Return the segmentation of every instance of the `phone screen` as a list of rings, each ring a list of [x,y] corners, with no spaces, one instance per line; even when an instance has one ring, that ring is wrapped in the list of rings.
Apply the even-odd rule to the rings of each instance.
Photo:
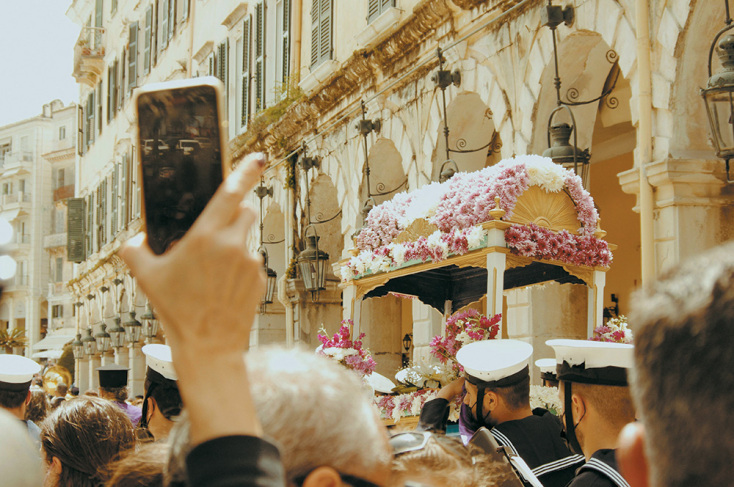
[[[213,86],[201,85],[140,93],[137,103],[144,205],[148,243],[155,254],[161,254],[184,235],[202,211],[222,181],[222,163],[217,92]]]

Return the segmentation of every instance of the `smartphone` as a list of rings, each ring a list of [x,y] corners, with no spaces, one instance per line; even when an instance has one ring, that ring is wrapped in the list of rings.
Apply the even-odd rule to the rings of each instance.
[[[222,182],[229,169],[223,137],[224,132],[221,105],[222,83],[215,77],[205,77],[193,79],[151,84],[137,90],[135,103],[138,125],[138,147],[140,175],[143,198],[142,212],[149,246],[157,254],[161,254],[182,237],[192,225]]]

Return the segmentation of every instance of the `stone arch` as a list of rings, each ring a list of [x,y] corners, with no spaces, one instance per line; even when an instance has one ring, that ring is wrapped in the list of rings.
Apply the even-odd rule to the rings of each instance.
[[[327,174],[321,173],[309,184],[309,192],[311,203],[311,221],[314,225],[319,238],[319,247],[330,255],[330,263],[340,259],[344,248],[344,241],[341,230],[343,215],[339,215],[341,208],[338,199],[338,192],[331,179]],[[327,266],[327,278],[337,279],[334,275],[331,266]]]
[[[406,175],[403,168],[401,155],[390,138],[379,137],[369,146],[368,157],[370,168],[370,192],[377,205],[388,200],[398,192],[405,190],[407,185]],[[360,202],[364,202],[368,198],[366,177],[362,177],[359,191]],[[364,161],[361,165],[361,174],[364,174]]]
[[[268,266],[275,271],[279,277],[284,275],[288,265],[286,247],[285,236],[286,221],[285,216],[280,207],[275,201],[271,201],[268,205],[266,200],[264,205],[266,208],[263,220],[263,225],[262,242],[268,254]]]

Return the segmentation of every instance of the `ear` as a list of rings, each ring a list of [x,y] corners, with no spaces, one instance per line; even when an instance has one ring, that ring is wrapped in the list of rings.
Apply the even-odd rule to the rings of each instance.
[[[337,471],[334,468],[326,466],[321,466],[310,472],[303,483],[303,487],[337,487],[341,485],[341,477]]]
[[[499,402],[499,396],[495,392],[491,391],[485,391],[484,399],[483,403],[483,407],[485,411],[490,412],[494,410],[498,406]]]
[[[147,400],[147,404],[148,414],[150,414],[154,412],[157,406],[157,405],[154,398],[152,397],[148,397]]]
[[[586,413],[586,404],[582,396],[572,393],[571,397],[572,401],[572,408],[574,423],[576,423],[582,420]]]
[[[50,463],[50,469],[55,475],[59,476],[61,473],[63,468],[62,464],[58,458],[56,457],[52,457],[52,459]]]
[[[29,390],[25,399],[25,405],[28,405],[30,403],[32,396],[32,394],[30,390]]]
[[[620,472],[632,487],[649,487],[647,460],[644,449],[645,439],[645,432],[644,425],[640,422],[633,422],[625,426],[620,434],[618,442],[618,447],[616,451],[616,456]]]

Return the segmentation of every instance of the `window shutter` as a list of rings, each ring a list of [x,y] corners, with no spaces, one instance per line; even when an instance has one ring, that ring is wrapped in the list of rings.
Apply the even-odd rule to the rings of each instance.
[[[84,202],[83,198],[69,198],[67,202],[67,259],[72,262],[79,263],[84,260]]]
[[[103,0],[96,0],[95,5],[95,27],[99,28],[103,27]]]
[[[161,34],[159,46],[160,51],[164,49],[168,42],[169,36],[168,32],[169,18],[168,14],[169,8],[169,0],[163,0],[161,7]]]
[[[380,0],[381,5],[380,12],[381,13],[385,12],[388,8],[395,7],[395,0]]]
[[[290,41],[291,19],[291,0],[283,0],[282,39],[282,82],[287,84],[290,73]],[[289,91],[289,86],[285,86],[286,90]]]
[[[84,108],[81,103],[77,108],[77,152],[80,157],[84,154],[85,141],[84,138],[85,137],[84,124]]]
[[[319,44],[319,61],[328,60],[332,58],[332,25],[333,21],[332,17],[333,13],[333,9],[332,0],[320,0],[320,19],[319,35],[320,39]]]
[[[113,167],[113,171],[111,177],[111,217],[110,232],[111,238],[114,238],[117,234],[119,230],[118,213],[118,205],[119,199],[118,195],[119,175],[119,169],[117,164],[115,163]]]
[[[114,84],[113,73],[113,67],[111,64],[108,68],[108,74],[107,79],[108,83],[107,98],[107,115],[106,120],[108,124],[111,120],[114,110],[112,105],[113,103]]]
[[[219,78],[225,86],[226,91],[227,69],[227,46],[226,42],[222,42],[218,47],[217,60],[218,58],[217,69],[217,78]]]
[[[123,49],[121,61],[120,63],[118,89],[117,87],[118,96],[117,103],[118,109],[122,109],[124,99],[125,95],[126,63],[127,49]]]
[[[96,106],[97,114],[97,129],[99,134],[101,134],[103,126],[103,98],[104,100],[103,91],[103,85],[101,79],[97,86]]]
[[[85,231],[86,235],[85,240],[85,258],[94,253],[93,231],[94,227],[94,194],[90,193],[87,197],[85,206],[86,220]]]
[[[138,22],[130,23],[129,32],[128,55],[128,88],[130,92],[137,84],[137,69],[138,47],[137,40],[138,42]]]
[[[247,126],[249,120],[250,108],[250,64],[251,42],[251,16],[244,20],[243,32],[242,55],[241,90],[241,127],[243,128]]]
[[[367,22],[370,23],[376,18],[378,17],[381,12],[380,6],[382,0],[368,0],[368,13]]]
[[[175,15],[176,9],[176,0],[168,0],[168,39],[170,40],[173,36],[175,31],[176,21]]]
[[[145,17],[144,43],[143,58],[143,74],[149,74],[151,67],[151,54],[152,30],[152,6],[148,6],[146,10]]]
[[[265,96],[265,68],[264,64],[265,52],[265,6],[263,2],[259,2],[256,6],[256,16],[255,20],[256,24],[255,54],[256,58],[255,62],[256,64],[255,72],[256,80],[256,95],[255,110],[260,111],[266,107]]]
[[[129,166],[127,153],[122,155],[121,181],[120,188],[121,188],[120,207],[121,228],[126,228],[130,220],[129,218],[127,205],[128,195],[128,174]]]
[[[131,166],[134,164],[136,168],[130,173],[134,175],[130,178],[134,180],[132,188],[135,192],[135,217],[141,217],[142,200],[141,183],[138,179],[140,172],[137,167],[139,162],[136,157],[135,152],[135,147],[132,147],[130,159],[131,161]]]
[[[88,94],[85,112],[86,116],[85,131],[85,145],[88,147],[93,144],[94,138],[95,125],[94,120],[95,109],[94,96],[94,91]]]
[[[208,75],[210,76],[214,76],[216,72],[216,57],[215,53],[211,53],[209,56],[209,62]]]
[[[190,0],[181,0],[182,2],[182,14],[181,18],[183,22],[184,21],[188,19],[190,7]]]
[[[151,48],[151,54],[152,60],[151,65],[155,66],[157,62],[158,46],[158,25],[160,21],[159,8],[159,0],[154,0],[152,4],[152,11]]]
[[[320,24],[319,20],[320,16],[320,2],[323,0],[313,0],[311,15],[312,24],[311,39],[311,66],[312,68],[319,62],[319,28]]]

